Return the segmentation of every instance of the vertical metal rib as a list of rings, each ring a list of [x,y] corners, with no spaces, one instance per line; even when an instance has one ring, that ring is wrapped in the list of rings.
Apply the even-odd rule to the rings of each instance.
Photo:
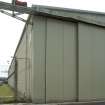
[[[46,81],[46,56],[47,44],[47,18],[46,16],[45,23],[45,104],[47,100],[46,97],[46,84],[47,86]]]
[[[77,25],[76,28],[76,100],[78,103],[79,99],[79,42],[78,29],[78,23],[75,25]]]

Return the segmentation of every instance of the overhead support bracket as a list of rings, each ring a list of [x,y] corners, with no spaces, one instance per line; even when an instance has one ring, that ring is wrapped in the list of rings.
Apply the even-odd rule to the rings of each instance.
[[[3,10],[0,10],[0,12],[7,15],[17,19],[23,22],[24,22],[28,21],[24,19],[15,15],[14,15]],[[32,25],[32,23],[30,22],[28,23]]]
[[[14,15],[21,15],[25,13],[21,13],[17,12],[19,13],[14,13]]]
[[[26,20],[22,18],[12,14],[7,12],[3,10],[0,10],[0,12],[7,15],[17,19],[22,21],[25,22],[26,22]]]

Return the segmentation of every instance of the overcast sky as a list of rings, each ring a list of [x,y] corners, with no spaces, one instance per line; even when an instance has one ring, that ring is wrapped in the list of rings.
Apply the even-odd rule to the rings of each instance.
[[[18,20],[12,18],[1,13],[0,14],[0,76],[7,76],[7,73],[4,71],[7,71],[9,66],[8,61],[11,61],[11,56],[13,56],[17,45],[23,29],[24,25],[24,23]],[[105,0],[20,0],[22,1],[26,1],[28,2],[28,6],[31,6],[32,4],[39,5],[44,5],[60,7],[71,8],[75,9],[88,10],[101,12],[105,12]],[[9,3],[13,0],[5,0],[6,3],[7,2],[9,2]],[[1,0],[0,0],[1,1],[5,1]],[[25,15],[24,17],[26,18]]]

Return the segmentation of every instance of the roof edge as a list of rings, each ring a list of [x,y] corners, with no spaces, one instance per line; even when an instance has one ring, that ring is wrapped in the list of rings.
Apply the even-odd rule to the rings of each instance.
[[[102,15],[104,15],[105,17],[105,12],[100,12],[87,10],[78,9],[68,8],[58,7],[52,6],[38,5],[32,5],[32,8],[35,9],[41,8],[54,10],[61,11],[72,12],[76,12],[89,14]]]

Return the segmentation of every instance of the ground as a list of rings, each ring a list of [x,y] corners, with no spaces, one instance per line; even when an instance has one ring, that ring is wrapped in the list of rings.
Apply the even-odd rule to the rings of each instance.
[[[13,90],[6,84],[5,84],[1,86],[0,87],[0,96],[13,96],[14,94]]]
[[[9,101],[13,101],[14,100],[13,96],[14,98],[14,93],[12,89],[6,84],[5,84],[1,86],[0,87],[0,101],[7,101],[5,102]]]

